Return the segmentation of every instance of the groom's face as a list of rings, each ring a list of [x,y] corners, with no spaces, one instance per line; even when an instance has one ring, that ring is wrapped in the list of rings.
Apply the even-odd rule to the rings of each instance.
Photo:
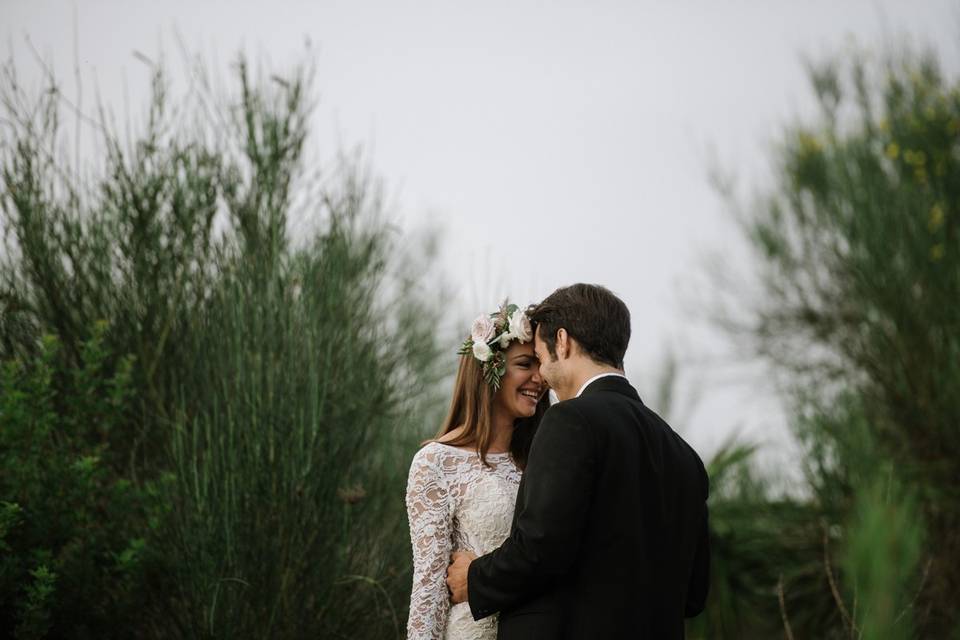
[[[542,339],[539,326],[534,337],[534,351],[540,363],[540,375],[544,382],[550,387],[556,389],[559,382],[558,377],[560,364],[555,356],[551,355],[546,343]]]

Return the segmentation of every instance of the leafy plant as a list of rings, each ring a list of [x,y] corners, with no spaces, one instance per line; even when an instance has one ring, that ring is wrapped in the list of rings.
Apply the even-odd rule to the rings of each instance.
[[[124,358],[114,370],[104,369],[103,335],[108,328],[100,324],[91,338],[81,345],[82,365],[77,369],[65,369],[61,363],[61,347],[57,339],[46,336],[36,359],[4,361],[0,378],[0,467],[0,493],[5,499],[0,510],[0,624],[20,639],[52,636],[97,637],[135,621],[147,568],[143,561],[143,523],[162,509],[148,492],[112,474],[101,462],[110,446],[102,437],[124,422],[132,361]]]
[[[954,419],[960,414],[960,313],[953,302],[960,293],[960,164],[960,84],[944,78],[933,56],[905,54],[867,65],[861,57],[811,67],[810,76],[820,104],[820,118],[788,129],[776,157],[777,185],[742,216],[743,228],[756,252],[762,295],[737,316],[758,350],[783,375],[792,403],[794,429],[803,447],[809,499],[791,502],[806,512],[807,551],[791,561],[789,537],[754,572],[768,589],[779,591],[781,622],[786,632],[823,637],[947,637],[960,624],[954,604],[960,559],[960,502],[955,481],[960,442]],[[820,564],[821,581],[805,604],[795,602],[798,587],[790,578],[802,564]],[[748,529],[779,508],[777,498],[755,501],[756,516],[737,525]],[[736,506],[753,499],[751,493],[730,496]],[[784,579],[774,584],[770,567],[779,564]],[[791,519],[780,514],[787,532]],[[813,544],[819,528],[822,545]],[[729,556],[746,551],[738,545]]]
[[[202,93],[174,103],[162,69],[157,66],[145,126],[129,140],[95,119],[104,152],[102,175],[87,179],[58,149],[63,98],[55,85],[35,99],[25,95],[11,64],[4,68],[3,104],[9,122],[0,148],[6,252],[0,264],[0,353],[11,362],[48,361],[51,384],[34,383],[45,402],[29,401],[18,432],[27,441],[3,441],[0,454],[18,458],[22,474],[16,487],[78,486],[74,501],[97,505],[96,516],[75,508],[76,526],[85,531],[124,531],[123,545],[110,538],[68,547],[73,564],[21,559],[12,590],[30,634],[57,636],[60,621],[75,619],[104,637],[390,637],[402,633],[409,591],[409,546],[402,495],[407,466],[435,400],[439,297],[422,289],[423,262],[407,259],[398,231],[385,223],[377,182],[346,156],[321,180],[305,171],[309,115],[309,71],[255,80],[242,58],[235,67],[236,95],[215,95],[202,68],[194,78]],[[24,498],[8,499],[25,510],[2,512],[6,543],[48,549],[46,534],[24,528],[27,521],[50,532],[59,530],[62,511],[29,512]],[[63,598],[75,591],[87,593],[88,603],[119,602],[123,593],[140,594],[138,618],[103,626],[109,607],[98,603],[83,613]],[[69,436],[72,452],[62,466],[40,450],[23,459],[24,442],[62,442]],[[48,334],[56,356],[36,345]],[[52,573],[26,577],[43,565]]]

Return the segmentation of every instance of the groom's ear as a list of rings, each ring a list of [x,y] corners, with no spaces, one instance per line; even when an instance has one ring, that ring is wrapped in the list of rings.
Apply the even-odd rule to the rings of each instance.
[[[570,353],[570,337],[564,328],[557,329],[556,338],[556,350],[558,359],[565,359]]]

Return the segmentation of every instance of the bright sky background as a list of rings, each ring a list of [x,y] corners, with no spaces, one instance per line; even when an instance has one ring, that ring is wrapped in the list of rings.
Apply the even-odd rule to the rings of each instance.
[[[121,116],[125,92],[136,114],[144,106],[150,70],[133,56],[134,49],[156,59],[160,50],[174,71],[181,66],[176,32],[190,50],[217,60],[223,75],[240,48],[280,73],[302,59],[309,40],[317,62],[316,142],[325,158],[341,147],[362,145],[373,170],[386,181],[394,218],[404,229],[439,224],[445,232],[439,267],[453,287],[456,314],[469,319],[507,295],[521,304],[540,299],[556,287],[579,281],[602,283],[621,295],[632,311],[634,336],[627,358],[627,373],[649,399],[666,349],[679,354],[682,403],[694,407],[686,416],[673,413],[674,425],[706,456],[734,430],[768,443],[768,460],[788,457],[783,415],[761,368],[728,366],[736,360],[724,335],[706,328],[680,294],[704,278],[706,254],[715,253],[734,263],[746,261],[731,215],[707,179],[713,163],[737,175],[743,192],[757,191],[767,179],[771,145],[792,118],[811,113],[812,103],[802,59],[848,50],[851,42],[874,48],[908,39],[937,46],[946,71],[955,74],[960,66],[960,6],[954,1],[761,0],[534,2],[283,1],[259,2],[194,0],[182,2],[0,0],[0,31],[23,79],[40,85],[40,72],[26,39],[53,66],[68,96],[74,88],[74,63],[78,59],[88,106],[95,86]]]

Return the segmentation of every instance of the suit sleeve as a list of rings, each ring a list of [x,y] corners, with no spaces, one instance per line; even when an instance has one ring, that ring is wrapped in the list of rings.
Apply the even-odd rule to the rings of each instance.
[[[490,553],[474,560],[468,572],[468,598],[473,617],[478,620],[521,603],[543,590],[554,578],[567,572],[577,556],[585,526],[594,486],[595,464],[595,447],[590,430],[574,407],[558,403],[546,413],[534,439],[523,481],[523,499],[518,508],[512,533],[502,546]]]
[[[710,561],[708,508],[706,501],[708,496],[704,495],[702,525],[700,530],[691,574],[688,585],[684,615],[689,618],[697,615],[704,610],[709,587],[709,565]],[[708,487],[708,482],[704,471],[704,484]]]

